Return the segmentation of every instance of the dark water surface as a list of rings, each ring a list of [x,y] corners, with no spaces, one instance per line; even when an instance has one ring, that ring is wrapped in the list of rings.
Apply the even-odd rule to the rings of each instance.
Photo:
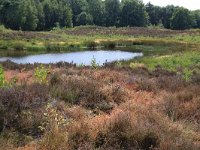
[[[14,57],[0,57],[0,61],[2,62],[3,61],[9,60],[18,64],[26,64],[31,63],[29,64],[40,63],[44,63],[44,64],[62,62],[74,63],[78,65],[90,65],[93,59],[94,61],[94,58],[99,65],[103,65],[106,62],[110,62],[122,60],[127,60],[132,59],[136,57],[140,57],[143,56],[143,53],[135,52],[128,52],[117,50],[113,51],[107,50],[99,50],[97,51],[87,51],[77,52],[59,53],[55,53],[41,54],[24,56]]]

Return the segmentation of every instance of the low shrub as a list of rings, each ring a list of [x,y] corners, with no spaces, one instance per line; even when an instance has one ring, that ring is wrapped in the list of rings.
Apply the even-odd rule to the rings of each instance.
[[[44,45],[46,49],[46,51],[51,52],[49,51],[57,52],[55,51],[60,51],[68,49],[68,47],[66,47],[58,43],[52,43],[48,42],[44,44]]]
[[[92,80],[89,80],[85,78],[78,77],[74,78],[72,77],[70,78],[69,78],[65,81],[59,82],[59,84],[55,84],[51,92],[53,97],[63,100],[67,103],[72,104],[80,105],[90,109],[95,109],[97,108],[101,110],[106,111],[110,110],[113,108],[113,104],[119,104],[124,101],[128,99],[127,92],[118,86],[108,87],[110,88],[105,88],[103,84],[91,79]]]
[[[137,79],[137,83],[138,87],[137,85],[137,90],[140,90],[152,92],[156,92],[158,88],[156,84],[156,81],[151,79],[146,78],[142,78],[138,80]]]
[[[0,87],[3,87],[4,86],[6,81],[5,80],[4,71],[2,65],[0,65]]]
[[[21,42],[16,42],[16,44],[15,42],[13,46],[14,50],[19,51],[23,51],[25,48],[25,44]]]
[[[186,120],[192,122],[199,122],[200,120],[199,112],[198,110],[200,107],[200,102],[199,104],[200,96],[198,90],[200,90],[200,89],[198,86],[194,87],[190,87],[188,86],[187,88],[175,93],[169,93],[164,96],[163,101],[163,107],[164,113],[170,117],[173,121],[184,120]]]
[[[6,30],[5,26],[1,24],[0,25],[0,30],[1,32]]]
[[[98,45],[99,44],[94,41],[87,41],[83,44],[87,46],[87,48],[94,50],[96,48],[97,48]]]
[[[105,41],[101,43],[105,48],[107,48],[114,49],[116,46],[117,45],[116,42],[112,41]]]
[[[29,51],[38,52],[45,51],[46,50],[45,47],[41,46],[37,46],[33,45],[31,46],[27,46],[27,50]]]
[[[6,88],[0,89],[0,114],[1,112],[0,119],[0,126],[1,132],[12,129],[23,135],[38,136],[42,133],[41,132],[38,127],[38,126],[42,124],[43,120],[43,118],[41,115],[42,108],[49,99],[48,91],[49,92],[47,85],[41,85],[35,84],[33,85],[26,86],[28,85],[26,85],[19,87]]]
[[[6,131],[0,134],[0,150],[7,150],[16,149],[16,147],[23,146],[32,141],[33,139],[31,136],[27,136],[15,131],[11,132],[12,131]]]
[[[55,73],[50,76],[50,81],[49,81],[51,86],[53,86],[57,84],[60,84],[62,82],[60,77],[58,73]]]
[[[173,76],[166,75],[162,75],[164,76],[159,76],[156,80],[156,84],[158,88],[158,89],[167,90],[165,91],[176,92],[182,90],[187,84],[186,82],[181,76],[177,75],[171,75]]]
[[[88,100],[93,101],[94,104],[97,103],[101,102],[101,96],[102,98],[104,97],[100,91],[99,91],[102,86],[102,85],[94,81],[90,81],[85,79],[79,78],[70,78],[55,87],[55,89],[53,88],[54,93],[52,94],[56,94],[54,96],[59,98],[69,103],[76,104],[82,104],[85,102],[90,101]],[[92,105],[91,103],[90,105]]]
[[[52,150],[63,149],[68,149],[69,145],[68,144],[68,136],[66,128],[68,123],[68,121],[64,115],[58,110],[55,104],[53,105],[50,103],[45,107],[44,116],[46,118],[45,121],[41,127],[40,125],[40,129],[44,131],[44,134],[42,139],[40,140],[39,145],[40,148],[38,149],[48,149]]]
[[[47,77],[50,69],[50,65],[49,68],[44,67],[46,66],[41,65],[37,67],[36,68],[34,74],[35,77],[37,82],[41,84],[47,84],[48,82]]]
[[[95,143],[96,148],[104,149],[108,148],[109,149],[118,149],[116,150],[127,149],[129,150],[134,149],[146,149],[144,150],[152,149],[158,147],[161,139],[159,139],[159,133],[157,133],[152,129],[154,128],[149,121],[150,120],[140,120],[143,118],[137,118],[140,117],[134,118],[132,113],[126,110],[125,110],[119,114],[113,114],[112,118],[109,123],[104,123],[108,125],[103,130],[99,132],[96,138]],[[144,119],[148,119],[150,118],[146,118]]]
[[[95,58],[93,58],[91,62],[91,65],[92,69],[98,69],[100,66],[97,62]]]

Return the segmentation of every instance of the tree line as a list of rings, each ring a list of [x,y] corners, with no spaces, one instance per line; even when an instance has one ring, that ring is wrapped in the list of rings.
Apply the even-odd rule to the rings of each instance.
[[[176,7],[171,5],[164,7],[155,6],[150,3],[145,5],[141,0],[75,0],[0,0],[0,24],[3,24],[5,27],[17,30],[49,30],[55,27],[70,27],[84,25],[110,26],[123,27],[132,26],[141,27],[145,27],[151,25],[157,26],[161,26],[168,29],[176,29],[181,30],[193,28],[200,28],[200,10],[192,11],[182,7]]]

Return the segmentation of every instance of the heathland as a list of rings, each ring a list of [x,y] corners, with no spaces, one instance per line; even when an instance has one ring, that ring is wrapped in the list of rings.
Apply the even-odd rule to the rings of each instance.
[[[50,31],[35,32],[25,31],[16,31],[0,28],[0,55],[3,56],[56,52],[61,52],[106,49],[112,50],[119,49],[132,52],[139,51],[144,53],[144,57],[134,59],[126,61],[119,61],[105,64],[104,66],[100,66],[93,60],[90,66],[80,66],[62,62],[55,64],[50,64],[46,65],[42,64],[27,65],[16,64],[9,61],[0,63],[0,149],[20,149],[24,150],[29,149],[55,150],[62,149],[105,150],[161,149],[165,150],[170,149],[180,149],[184,150],[200,148],[200,43],[200,30],[186,30],[182,31],[150,28],[121,28],[88,26],[84,27],[77,27],[69,29],[62,29],[56,28]]]

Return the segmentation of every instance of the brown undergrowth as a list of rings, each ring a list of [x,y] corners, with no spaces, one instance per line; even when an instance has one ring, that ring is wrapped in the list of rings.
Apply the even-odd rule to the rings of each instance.
[[[34,149],[51,150],[66,149],[73,150],[78,149],[83,150],[87,149],[112,150],[129,150],[140,149],[144,150],[153,149],[161,149],[165,150],[170,149],[200,149],[200,128],[199,123],[200,119],[199,115],[200,101],[200,87],[199,83],[194,81],[186,82],[179,76],[161,69],[151,72],[144,68],[135,68],[137,69],[107,67],[96,69],[90,69],[89,67],[77,68],[73,66],[61,64],[52,66],[47,78],[48,83],[37,83],[34,76],[33,66],[29,65],[25,66],[18,66],[17,69],[10,68],[8,64],[4,64],[6,79],[10,79],[14,77],[19,78],[14,86],[0,88],[0,139],[1,149],[13,149],[28,150]]]

